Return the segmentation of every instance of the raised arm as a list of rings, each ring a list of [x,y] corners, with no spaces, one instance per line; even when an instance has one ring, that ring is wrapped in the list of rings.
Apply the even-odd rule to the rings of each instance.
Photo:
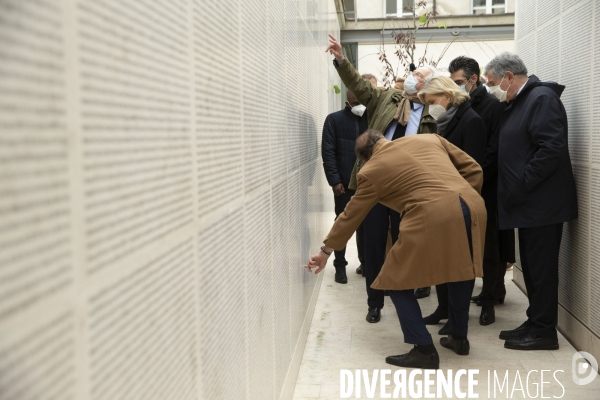
[[[334,65],[340,77],[348,89],[354,93],[359,101],[369,109],[377,107],[383,89],[376,87],[362,77],[354,67],[343,55],[342,47],[335,37],[329,34],[330,44],[326,50],[336,58],[337,64],[334,60]]]
[[[483,173],[481,168],[475,160],[466,153],[443,138],[439,136],[438,137],[446,151],[451,161],[462,177],[480,194],[483,182]]]

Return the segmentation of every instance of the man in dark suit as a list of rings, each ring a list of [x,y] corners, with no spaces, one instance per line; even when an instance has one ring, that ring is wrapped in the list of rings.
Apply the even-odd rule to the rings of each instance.
[[[501,102],[494,96],[488,93],[487,89],[480,81],[480,67],[476,60],[464,56],[460,56],[451,61],[449,66],[450,78],[466,92],[470,95],[472,109],[483,119],[486,129],[488,148],[485,160],[481,165],[484,173],[484,184],[482,190],[482,197],[484,198],[488,215],[486,234],[486,241],[483,266],[484,270],[482,293],[474,298],[475,302],[482,307],[479,321],[480,325],[488,325],[495,322],[495,313],[494,306],[496,302],[496,280],[499,275],[498,271],[499,265],[499,254],[498,250],[499,236],[497,217],[497,148],[497,135],[503,111],[506,107],[506,103]]]
[[[496,57],[486,66],[485,71],[491,93],[509,104],[503,114],[499,135],[498,154],[498,208],[500,229],[518,228],[520,257],[529,303],[526,321],[516,329],[501,332],[500,338],[506,340],[505,348],[520,350],[551,350],[558,349],[556,325],[558,317],[558,275],[559,253],[563,223],[578,218],[576,187],[568,147],[568,127],[566,111],[560,99],[564,86],[553,83],[541,82],[535,75],[527,76],[527,68],[517,55],[505,52]]]
[[[336,218],[344,209],[355,191],[347,188],[356,158],[354,150],[356,140],[360,134],[367,130],[368,124],[365,106],[360,103],[352,92],[348,90],[346,104],[344,109],[328,115],[324,123],[321,149],[324,169],[327,181],[332,188],[334,196]],[[346,267],[348,263],[345,258],[345,248],[339,251],[335,251],[334,265],[336,269],[335,282],[343,284],[347,283]],[[363,256],[362,229],[360,226],[356,234],[357,247],[359,260],[362,268]]]

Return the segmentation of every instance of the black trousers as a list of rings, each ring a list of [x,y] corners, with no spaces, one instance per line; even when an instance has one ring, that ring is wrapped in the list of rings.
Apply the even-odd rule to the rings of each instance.
[[[433,343],[430,335],[423,320],[419,304],[414,295],[414,289],[408,290],[388,291],[396,309],[404,336],[405,343],[420,345],[432,344]],[[446,301],[449,301],[449,327],[452,334],[464,337],[467,337],[470,302],[470,298],[474,284],[474,279],[466,281],[451,282],[446,285],[449,295],[446,296]],[[470,250],[472,255],[471,217],[470,213],[465,203],[461,201],[467,236]]]
[[[515,233],[513,228],[509,230],[502,230],[498,231],[499,253],[499,263],[496,280],[495,298],[497,299],[504,298],[506,294],[506,290],[504,281],[507,263],[515,263]]]
[[[496,296],[496,280],[498,276],[499,256],[498,233],[498,224],[496,210],[489,210],[486,228],[486,232],[484,248],[483,269],[483,287],[480,295],[480,299],[482,306],[492,306],[495,304]]]
[[[394,244],[398,237],[400,221],[400,217],[399,213],[384,206],[378,203],[370,210],[362,224],[364,239],[364,261],[363,266],[365,273],[366,286],[368,297],[368,307],[384,308],[384,291],[373,289],[370,287],[378,275],[385,260],[388,229],[391,223],[391,229],[392,241]]]
[[[519,228],[519,246],[521,263],[529,304],[527,311],[528,320],[532,323],[530,333],[541,337],[556,338],[557,334],[556,328],[558,320],[558,274],[559,252],[563,228],[563,223],[533,228]]]
[[[345,188],[345,193],[339,196],[334,196],[335,209],[336,219],[339,214],[343,212],[347,204],[350,200],[356,191]],[[338,251],[334,251],[334,260],[333,265],[336,267],[345,267],[348,263],[345,258],[346,247],[342,250]],[[363,251],[364,245],[362,242],[363,237],[362,230],[362,224],[358,229],[356,233],[356,240],[357,244],[358,256],[360,263],[363,264]]]
[[[498,225],[496,211],[490,210],[493,212],[488,212],[488,217],[486,225],[486,232],[484,248],[483,271],[483,287],[480,297],[483,306],[494,306],[496,298],[496,282],[498,275],[499,256],[498,237]],[[436,293],[438,301],[438,307],[443,311],[447,311],[449,304],[449,293],[447,284],[436,285]]]

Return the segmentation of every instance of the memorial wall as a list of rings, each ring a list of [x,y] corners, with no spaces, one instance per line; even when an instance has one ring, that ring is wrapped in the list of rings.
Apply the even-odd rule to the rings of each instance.
[[[231,0],[227,1],[185,0],[0,0],[0,400],[69,400],[268,399],[291,398],[319,280],[301,267],[320,244],[333,211],[331,191],[324,180],[319,152],[321,128],[325,115],[342,107],[333,87],[340,82],[325,51],[328,33],[339,33],[334,1]]]

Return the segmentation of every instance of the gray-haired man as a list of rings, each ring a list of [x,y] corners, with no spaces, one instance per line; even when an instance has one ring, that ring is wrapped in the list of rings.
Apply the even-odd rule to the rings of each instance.
[[[542,82],[534,75],[527,77],[527,68],[517,55],[506,52],[494,58],[486,67],[485,72],[490,90],[500,101],[506,101],[508,105],[503,114],[498,146],[498,212],[500,229],[519,228],[519,247],[521,264],[529,302],[527,321],[514,330],[501,332],[500,338],[506,340],[504,347],[519,350],[548,350],[559,349],[556,330],[558,309],[558,261],[563,223],[577,218],[578,212],[575,182],[568,149],[568,128],[566,112],[560,98],[565,86],[554,83]]]

